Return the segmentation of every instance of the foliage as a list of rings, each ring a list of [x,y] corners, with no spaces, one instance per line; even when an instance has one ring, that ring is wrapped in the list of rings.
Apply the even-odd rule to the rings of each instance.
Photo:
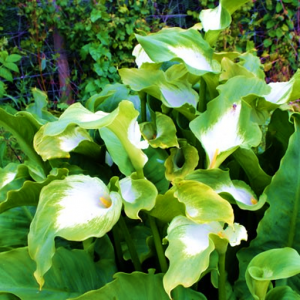
[[[266,83],[262,64],[254,52],[216,52],[214,48],[223,29],[230,24],[231,16],[243,3],[238,0],[222,0],[218,7],[200,13],[201,24],[188,29],[169,28],[147,35],[136,35],[139,44],[134,51],[138,68],[121,68],[118,73],[123,83],[107,84],[102,91],[91,96],[85,103],[75,103],[57,116],[47,110],[47,95],[41,91],[33,89],[34,101],[23,111],[12,114],[0,108],[0,126],[12,133],[26,157],[24,163],[10,163],[0,169],[0,223],[5,228],[0,235],[0,292],[5,297],[28,299],[195,299],[274,299],[297,298],[299,293],[300,251],[297,233],[299,226],[300,115],[295,109],[295,102],[299,97],[300,70],[287,82]]]
[[[134,62],[131,52],[135,43],[134,32],[148,32],[155,29],[157,25],[155,21],[147,23],[145,18],[151,14],[151,8],[146,1],[120,1],[116,4],[114,0],[106,1],[79,1],[61,1],[57,2],[47,1],[33,1],[20,4],[21,14],[29,21],[31,37],[21,42],[21,47],[37,54],[37,59],[35,63],[38,67],[36,71],[53,68],[56,58],[54,54],[51,58],[47,54],[47,44],[54,31],[58,30],[65,38],[65,52],[69,55],[69,60],[72,64],[71,80],[74,92],[79,93],[78,98],[85,100],[90,96],[102,90],[106,84],[119,81],[117,69],[123,66],[132,66]],[[44,91],[50,83],[42,77]]]

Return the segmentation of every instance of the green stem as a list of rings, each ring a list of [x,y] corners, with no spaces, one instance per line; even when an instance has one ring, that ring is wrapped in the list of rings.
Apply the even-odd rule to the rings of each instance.
[[[206,110],[206,83],[202,76],[200,79],[200,85],[199,96],[198,111],[202,113],[203,112]]]
[[[147,121],[146,112],[147,95],[145,92],[140,92],[138,93],[140,98],[141,104],[141,116],[142,122],[146,122]]]
[[[163,247],[162,246],[161,239],[156,223],[155,218],[149,215],[148,214],[148,218],[152,232],[154,240],[154,242],[158,258],[161,270],[164,273],[166,273],[168,269],[168,266],[167,261],[165,256]]]
[[[126,270],[123,258],[122,250],[121,246],[120,237],[117,226],[114,226],[112,230],[114,243],[116,254],[116,255],[119,265],[121,271],[125,271]]]
[[[142,269],[140,261],[131,237],[128,229],[124,219],[121,215],[120,218],[118,222],[123,234],[129,251],[134,267],[136,271],[142,271]]]
[[[218,299],[221,300],[226,300],[226,277],[225,262],[226,252],[222,253],[219,253],[219,271],[218,290]]]
[[[136,170],[137,178],[140,179],[144,179],[144,174],[143,169],[138,169],[140,170]]]

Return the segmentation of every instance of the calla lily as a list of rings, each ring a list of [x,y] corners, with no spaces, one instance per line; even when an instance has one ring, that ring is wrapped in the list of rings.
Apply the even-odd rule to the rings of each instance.
[[[210,255],[217,246],[211,236],[214,235],[233,246],[240,244],[241,240],[247,240],[247,234],[246,230],[243,226],[236,223],[223,230],[223,223],[214,221],[209,223],[199,224],[183,216],[177,216],[172,221],[168,229],[168,234],[166,238],[169,242],[169,245],[166,251],[166,255],[170,261],[170,266],[163,279],[164,287],[169,296],[171,296],[171,292],[176,286],[181,285],[188,287],[197,282],[202,273],[209,267]]]
[[[55,252],[54,240],[56,236],[75,241],[83,241],[90,237],[100,237],[106,234],[114,225],[118,221],[121,212],[122,202],[120,195],[116,192],[110,192],[106,186],[100,179],[82,175],[72,175],[63,180],[55,180],[42,189],[39,202],[36,213],[31,224],[28,240],[28,247],[31,258],[37,262],[37,268],[34,275],[41,288],[44,284],[44,274],[52,267],[52,258]]]
[[[258,145],[261,139],[261,132],[257,124],[255,124],[250,120],[251,108],[244,101],[239,100],[232,104],[230,101],[221,98],[217,98],[208,104],[208,108],[205,112],[190,123],[191,130],[200,141],[207,154],[207,168],[216,168],[232,153],[240,146],[247,148]]]
[[[141,67],[143,63],[154,63],[147,54],[140,44],[137,44],[134,49],[132,53],[136,58],[136,60],[135,61],[139,68]]]
[[[265,198],[261,197],[260,201],[258,201],[257,197],[250,187],[245,182],[236,180],[231,180],[229,175],[229,171],[225,171],[218,169],[209,169],[207,170],[199,169],[186,176],[185,179],[198,181],[203,183],[211,187],[217,194],[223,193],[230,194],[231,196],[225,195],[221,195],[232,202],[235,200],[236,204],[242,209],[249,210],[258,210],[263,206],[265,202]],[[233,201],[232,197],[235,199]]]

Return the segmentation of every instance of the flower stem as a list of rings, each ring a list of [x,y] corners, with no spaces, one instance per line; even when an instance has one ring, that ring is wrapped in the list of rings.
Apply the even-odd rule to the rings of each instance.
[[[163,247],[162,246],[161,239],[156,223],[155,218],[149,215],[148,214],[148,218],[152,232],[154,240],[154,242],[158,258],[160,266],[162,272],[165,273],[167,272],[168,266],[167,261],[165,256]]]
[[[226,300],[226,277],[225,262],[226,252],[224,253],[219,253],[219,271],[218,290],[218,299],[221,300]]]
[[[202,76],[200,79],[200,89],[199,94],[198,111],[200,112],[204,112],[206,109],[206,83]]]
[[[144,92],[138,92],[141,103],[141,116],[142,122],[146,122],[147,121],[146,110],[147,94]]]
[[[112,230],[114,243],[115,247],[116,255],[119,265],[121,271],[125,271],[126,270],[123,258],[121,245],[120,238],[120,237],[117,226],[114,226]]]
[[[119,221],[118,220],[120,228],[123,233],[128,249],[133,263],[134,267],[136,271],[142,271],[142,269],[140,261],[131,237],[128,229],[124,219],[122,215],[121,214]]]

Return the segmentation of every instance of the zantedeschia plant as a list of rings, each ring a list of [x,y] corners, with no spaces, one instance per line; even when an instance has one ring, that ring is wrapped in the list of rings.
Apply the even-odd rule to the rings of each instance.
[[[299,299],[300,238],[297,233],[300,229],[300,115],[292,109],[295,102],[300,96],[300,69],[289,82],[267,84],[260,61],[254,52],[215,53],[213,47],[219,33],[230,24],[232,13],[246,1],[222,0],[217,8],[200,13],[201,24],[188,29],[167,28],[147,36],[137,35],[138,44],[134,52],[138,68],[118,70],[123,84],[107,85],[100,94],[93,95],[85,104],[77,103],[70,106],[58,118],[47,111],[47,96],[37,89],[33,90],[34,101],[23,111],[12,115],[0,108],[0,125],[14,135],[27,158],[23,164],[11,163],[0,170],[0,294],[3,299],[63,299],[91,300],[96,299],[179,299]]]

